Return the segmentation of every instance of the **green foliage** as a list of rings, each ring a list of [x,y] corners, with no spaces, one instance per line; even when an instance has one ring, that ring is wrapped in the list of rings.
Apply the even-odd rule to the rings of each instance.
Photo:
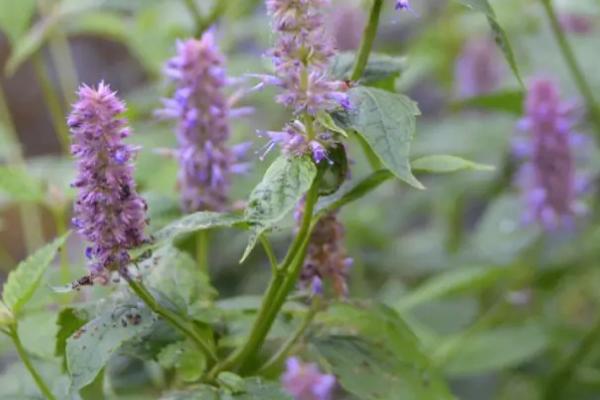
[[[385,91],[380,89],[359,86],[349,90],[350,101],[352,106],[349,110],[332,114],[337,124],[347,130],[352,130],[358,133],[362,137],[384,165],[393,172],[396,177],[416,188],[423,189],[422,184],[413,176],[410,166],[410,144],[415,133],[415,117],[420,114],[417,104],[405,96]]]
[[[78,308],[68,307],[63,309],[62,309],[58,315],[57,323],[58,330],[56,333],[56,340],[54,354],[59,357],[64,357],[66,349],[67,340],[81,328],[92,318],[84,309]],[[66,358],[64,366],[66,367]]]
[[[190,214],[172,222],[155,233],[155,239],[159,242],[173,241],[184,238],[186,236],[202,230],[225,227],[230,227],[241,224],[244,220],[243,216],[236,214],[219,213],[203,211]]]
[[[251,233],[248,244],[241,261],[245,260],[255,246],[259,236],[267,230],[273,227],[290,212],[310,187],[318,171],[309,156],[297,157],[289,157],[281,156],[273,162],[266,172],[262,180],[255,188],[250,195],[245,215],[246,222],[251,226]]]
[[[30,21],[34,15],[36,3],[36,0],[20,0],[16,2],[13,0],[0,0],[0,30],[3,31],[12,43],[16,42],[27,29]]]
[[[243,383],[243,390],[236,391],[233,394],[228,388],[218,389],[211,386],[203,385],[183,391],[175,392],[168,394],[163,397],[164,400],[292,400],[292,397],[284,393],[279,385],[263,381],[257,378],[248,378]]]
[[[413,170],[418,170],[433,173],[449,173],[463,170],[482,171],[490,171],[494,170],[494,167],[477,163],[458,157],[450,155],[431,155],[416,159],[411,164]]]
[[[379,82],[391,78],[397,78],[406,67],[406,61],[404,57],[396,57],[378,53],[372,53],[367,64],[360,80],[361,84],[367,85]],[[345,52],[336,55],[330,66],[330,72],[332,76],[338,79],[350,79],[356,56],[354,52]]]
[[[83,326],[66,341],[66,359],[73,389],[80,389],[91,383],[113,355],[117,352],[122,345],[129,340],[144,334],[152,327],[156,320],[155,316],[146,308],[134,303],[119,304],[112,310],[107,310]]]
[[[3,301],[13,314],[19,314],[23,307],[33,295],[44,273],[56,255],[59,249],[64,243],[68,237],[68,233],[58,238],[51,243],[38,250],[17,266],[15,270],[10,273],[3,287],[2,296]]]
[[[450,399],[451,397],[440,376],[432,367],[430,362],[421,350],[419,342],[406,323],[392,310],[383,306],[359,307],[346,304],[336,304],[319,320],[324,332],[312,342],[331,367],[343,388],[361,399]]]
[[[1,301],[0,302],[0,328],[11,325],[14,321],[14,318],[11,312],[5,304]]]
[[[473,108],[494,111],[501,111],[517,115],[521,114],[523,110],[524,93],[520,91],[503,91],[490,94],[472,97],[460,101],[454,105],[460,108]]]
[[[206,368],[207,362],[206,358],[190,340],[184,340],[167,345],[159,352],[157,359],[160,365],[166,369],[175,369],[181,380],[185,382],[193,382],[199,379]]]
[[[29,176],[28,172],[21,168],[5,166],[0,166],[0,192],[6,195],[14,201],[29,202],[35,203],[43,200],[44,194],[41,183],[30,175]]]

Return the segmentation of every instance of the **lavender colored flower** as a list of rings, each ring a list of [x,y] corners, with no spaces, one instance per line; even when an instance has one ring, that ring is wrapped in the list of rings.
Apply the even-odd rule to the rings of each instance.
[[[505,69],[499,56],[497,48],[495,44],[492,40],[479,38],[468,41],[464,47],[461,54],[456,62],[455,71],[455,78],[456,90],[459,97],[466,98],[486,94],[497,90],[505,73]]]
[[[73,225],[92,245],[86,249],[86,255],[90,260],[91,275],[99,278],[106,277],[108,270],[117,270],[126,266],[130,260],[128,251],[146,242],[144,229],[147,224],[146,213],[146,202],[137,194],[133,174],[133,160],[137,149],[122,142],[130,133],[126,120],[118,117],[125,109],[125,105],[105,83],[101,82],[96,89],[85,85],[80,87],[78,93],[79,98],[67,120],[73,137],[72,153],[77,160],[78,175],[72,185],[79,190],[74,209]]]
[[[285,390],[296,400],[327,400],[331,399],[332,393],[335,388],[336,381],[333,375],[321,373],[317,365],[312,363],[304,363],[296,357],[289,357],[286,362],[286,370],[282,377],[282,384]]]
[[[336,48],[340,51],[344,51],[355,50],[359,47],[365,23],[365,15],[360,7],[349,5],[343,5],[331,10],[330,14],[331,24],[330,23],[331,34],[334,39]]]
[[[559,15],[559,21],[562,28],[565,32],[581,35],[590,34],[594,29],[594,20],[587,15],[572,13],[564,13]]]
[[[347,283],[348,273],[353,262],[352,258],[348,257],[344,242],[345,230],[335,213],[329,213],[318,221],[311,235],[306,258],[300,278],[300,287],[310,290],[315,294],[322,294],[322,284],[324,279],[329,280],[336,296],[345,297],[348,293]],[[295,212],[295,217],[297,221],[301,220],[304,212],[304,202],[300,202]]]
[[[527,208],[524,218],[528,221],[538,221],[547,229],[551,230],[570,223],[581,208],[577,201],[577,196],[582,190],[582,181],[576,175],[573,149],[578,137],[572,130],[576,121],[574,104],[561,101],[558,87],[551,79],[537,78],[530,83],[525,104],[525,117],[519,122],[519,129],[529,134],[526,140],[518,142],[516,148],[518,155],[527,159],[518,175],[518,184],[522,189]]]
[[[396,0],[395,9],[398,10],[410,10],[411,8],[411,6],[409,0]]]
[[[328,36],[325,28],[323,8],[330,4],[328,0],[267,0],[266,5],[273,22],[273,26],[277,33],[277,41],[275,46],[270,52],[275,68],[275,76],[260,75],[262,82],[257,86],[272,85],[280,87],[283,91],[275,98],[279,103],[293,110],[296,115],[307,114],[312,118],[321,112],[331,111],[340,107],[350,107],[347,92],[347,83],[331,79],[328,74],[328,65],[334,53],[332,41]],[[297,155],[312,154],[317,163],[326,158],[326,143],[319,141],[323,134],[306,134],[288,126],[275,137],[269,133],[273,143],[280,144],[286,153]],[[312,130],[325,131],[317,122]],[[290,129],[294,129],[294,134],[289,134]],[[300,139],[297,134],[305,136]]]
[[[164,108],[156,113],[160,116],[178,120],[177,132],[178,146],[176,153],[180,166],[178,182],[181,193],[182,208],[187,212],[208,210],[213,211],[223,211],[227,205],[232,173],[243,172],[245,165],[240,162],[247,148],[247,144],[230,147],[226,144],[230,134],[229,118],[245,114],[248,109],[232,109],[231,107],[238,96],[228,99],[223,91],[228,83],[224,66],[225,61],[215,42],[211,31],[205,33],[200,40],[190,39],[177,43],[177,55],[169,60],[165,68],[165,73],[176,85],[175,93],[171,99],[164,100]]]

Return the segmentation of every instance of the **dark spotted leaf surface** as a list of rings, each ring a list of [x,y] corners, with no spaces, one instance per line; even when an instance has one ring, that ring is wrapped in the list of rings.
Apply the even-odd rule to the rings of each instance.
[[[72,335],[67,341],[66,348],[66,359],[73,389],[80,389],[92,382],[108,361],[119,349],[123,344],[129,340],[146,333],[148,329],[152,327],[156,318],[150,310],[137,304],[121,304],[110,310],[103,313],[86,324]]]
[[[416,188],[423,189],[423,185],[412,175],[410,164],[410,145],[415,133],[416,125],[416,118],[420,113],[416,103],[404,95],[393,93],[379,89],[359,86],[349,90],[351,106],[349,110],[334,113],[333,116],[338,125],[348,130],[354,130],[362,137],[384,165],[398,178]]]
[[[250,254],[261,234],[275,225],[290,212],[310,187],[316,175],[317,169],[310,157],[291,157],[279,156],[267,170],[262,180],[251,193],[245,215],[246,222],[250,225],[251,229],[250,239],[243,256],[242,261]]]

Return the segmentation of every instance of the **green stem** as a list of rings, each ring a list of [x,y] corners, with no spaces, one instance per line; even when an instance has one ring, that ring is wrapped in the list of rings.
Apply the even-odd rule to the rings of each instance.
[[[306,195],[304,215],[298,232],[284,259],[278,268],[276,273],[272,278],[251,331],[246,342],[228,357],[224,362],[217,364],[209,374],[208,378],[213,379],[222,371],[230,369],[236,366],[243,370],[246,364],[261,347],[271,327],[275,317],[283,304],[280,299],[285,297],[289,291],[289,278],[288,271],[291,265],[297,258],[299,254],[305,247],[310,231],[314,207],[318,196],[319,177],[317,177]]]
[[[61,103],[61,100],[52,86],[41,52],[38,52],[32,56],[32,63],[37,80],[38,79],[46,105],[48,109],[55,132],[60,142],[63,153],[68,155],[70,148],[70,140],[69,133],[65,121],[65,112]]]
[[[127,281],[129,285],[134,292],[152,311],[160,316],[187,337],[191,339],[204,354],[212,361],[216,361],[217,357],[215,353],[205,341],[196,331],[192,323],[182,318],[182,317],[166,308],[162,307],[142,283],[132,278],[126,273],[122,273],[123,278]]]
[[[18,335],[17,329],[17,325],[15,323],[10,329],[9,334],[14,344],[18,354],[29,373],[30,373],[36,384],[44,396],[49,400],[56,400],[56,398],[45,382],[43,378],[35,368],[22,344]]]
[[[199,37],[207,30],[212,26],[224,11],[227,3],[225,0],[217,0],[210,13],[205,17],[202,16],[194,0],[184,0],[187,7],[194,20],[195,26],[195,36]]]
[[[19,216],[24,238],[25,246],[29,254],[33,253],[43,242],[42,224],[38,208],[33,204],[19,203]],[[4,130],[10,143],[10,149],[7,153],[9,163],[18,166],[22,168],[26,168],[26,166],[16,129],[10,113],[3,88],[0,86],[0,120],[4,122],[5,126]]]
[[[271,267],[271,271],[273,275],[277,274],[277,272],[278,262],[273,250],[272,246],[268,238],[263,234],[259,236],[260,241],[266,254],[269,261]]]
[[[208,253],[209,243],[208,230],[202,230],[197,233],[196,240],[196,257],[199,269],[208,275],[209,271]]]
[[[575,373],[578,367],[584,359],[600,341],[600,316],[578,345],[576,349],[569,356],[559,363],[550,376],[546,387],[544,391],[544,400],[550,400],[560,399],[562,391],[568,386],[571,379]]]
[[[554,35],[566,63],[569,68],[572,75],[581,94],[584,98],[587,104],[592,120],[596,127],[598,136],[600,134],[600,109],[597,104],[590,86],[587,81],[578,63],[573,50],[568,41],[562,29],[554,9],[550,0],[541,0],[548,18]]]
[[[282,363],[287,356],[294,345],[304,334],[304,333],[318,312],[321,306],[321,298],[316,295],[310,308],[307,312],[303,320],[296,330],[292,335],[281,347],[258,371],[259,374],[265,374]]]
[[[383,0],[373,0],[373,4],[370,13],[368,22],[365,27],[360,46],[358,55],[357,56],[350,79],[353,81],[357,81],[362,75],[367,65],[374,40],[377,33],[381,11],[383,4]]]

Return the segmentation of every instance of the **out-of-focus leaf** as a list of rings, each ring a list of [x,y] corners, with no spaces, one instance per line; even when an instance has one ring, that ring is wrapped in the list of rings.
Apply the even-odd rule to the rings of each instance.
[[[70,337],[86,323],[89,321],[90,316],[83,310],[69,307],[61,310],[58,316],[57,324],[58,326],[58,330],[56,334],[56,340],[54,352],[56,356],[62,357],[65,355],[67,339]],[[66,365],[66,359],[65,361],[65,367]]]
[[[367,85],[390,78],[397,78],[406,67],[406,61],[404,57],[395,57],[384,54],[376,53],[371,53],[369,59],[362,76],[359,80],[361,84]],[[351,52],[345,52],[337,55],[333,60],[330,66],[330,72],[332,76],[338,79],[349,79],[353,68],[356,57],[355,53]]]
[[[14,318],[11,312],[8,308],[4,303],[4,302],[0,301],[0,327],[8,326],[14,322]]]
[[[114,39],[123,42],[127,42],[129,33],[126,20],[120,14],[104,11],[93,11],[95,12],[86,13],[75,19],[68,25],[69,33],[74,34],[86,34]]]
[[[66,351],[67,363],[73,389],[80,389],[93,381],[97,375],[104,367],[112,355],[116,353],[123,343],[131,339],[146,333],[148,329],[152,327],[157,318],[147,308],[132,304],[126,304],[102,314],[86,324],[67,340]]]
[[[55,312],[51,311],[42,311],[38,312],[30,312],[22,316],[19,320],[18,329],[18,333],[23,345],[29,353],[35,355],[40,358],[50,360],[54,358],[54,341],[58,328],[57,323],[57,316]]]
[[[188,340],[184,340],[170,344],[162,349],[157,358],[159,363],[163,368],[176,370],[179,377],[185,382],[193,382],[200,378],[206,367],[206,358],[202,352],[200,352],[197,346]]]
[[[488,373],[492,371],[505,370],[519,365],[539,355],[548,345],[549,339],[544,327],[537,323],[531,322],[521,326],[497,328],[486,332],[471,335],[462,342],[460,346],[445,365],[445,371],[452,376],[463,376]]]
[[[27,29],[35,11],[36,1],[34,0],[21,0],[17,1],[13,0],[0,0],[0,30],[3,31],[11,42],[16,42]]]
[[[24,169],[15,167],[4,166],[0,166],[0,193],[3,193],[15,201],[30,202],[40,202],[44,196],[41,183],[30,175]]]
[[[432,368],[428,359],[421,351],[419,342],[406,323],[392,310],[383,306],[367,307],[362,308],[346,304],[336,304],[318,319],[319,324],[324,326],[323,330],[330,333],[313,339],[313,343],[331,366],[343,388],[361,399],[387,399],[391,400],[414,399],[450,399],[451,397],[440,375]]]
[[[477,267],[470,267],[453,270],[434,276],[418,287],[406,295],[402,296],[394,305],[397,310],[404,311],[412,308],[420,304],[434,300],[441,297],[467,290],[472,290],[479,289],[494,284],[499,279],[509,274],[511,270],[507,268],[491,267],[487,268]]]
[[[501,111],[517,115],[522,114],[523,100],[524,96],[522,91],[504,91],[501,92],[472,97],[461,100],[453,105],[456,107],[463,108],[476,107],[474,108],[483,109],[495,111]]]
[[[355,131],[362,136],[366,142],[384,165],[393,172],[396,177],[416,188],[423,189],[423,185],[413,176],[410,166],[410,145],[415,132],[416,116],[421,114],[415,102],[402,95],[388,92],[380,89],[359,86],[349,90],[350,102],[350,109],[336,112],[332,115],[337,124],[345,129]]]
[[[418,170],[433,173],[449,173],[463,170],[486,171],[493,171],[495,167],[477,163],[456,156],[448,155],[428,155],[414,160],[411,164],[413,170]]]
[[[163,400],[293,400],[291,396],[286,393],[277,383],[263,381],[262,379],[256,378],[248,378],[244,380],[243,391],[234,393],[225,388],[219,389],[211,386],[203,385],[186,389],[186,390],[169,393],[160,398]]]
[[[68,233],[56,239],[51,243],[38,250],[23,261],[10,273],[6,282],[3,287],[2,298],[3,302],[9,307],[13,314],[18,314],[22,308],[32,296],[38,285],[44,273],[56,255],[59,249],[65,242],[69,234]]]
[[[512,48],[507,35],[498,22],[495,12],[487,0],[457,0],[462,4],[476,11],[483,13],[486,17],[494,35],[494,38],[497,44],[502,51],[514,75],[522,87],[523,83]]]
[[[267,170],[262,180],[255,188],[250,195],[248,205],[245,214],[245,219],[252,229],[248,244],[241,260],[244,261],[253,249],[260,235],[267,230],[271,228],[290,212],[310,187],[316,175],[317,169],[310,157],[293,157],[279,156]]]

